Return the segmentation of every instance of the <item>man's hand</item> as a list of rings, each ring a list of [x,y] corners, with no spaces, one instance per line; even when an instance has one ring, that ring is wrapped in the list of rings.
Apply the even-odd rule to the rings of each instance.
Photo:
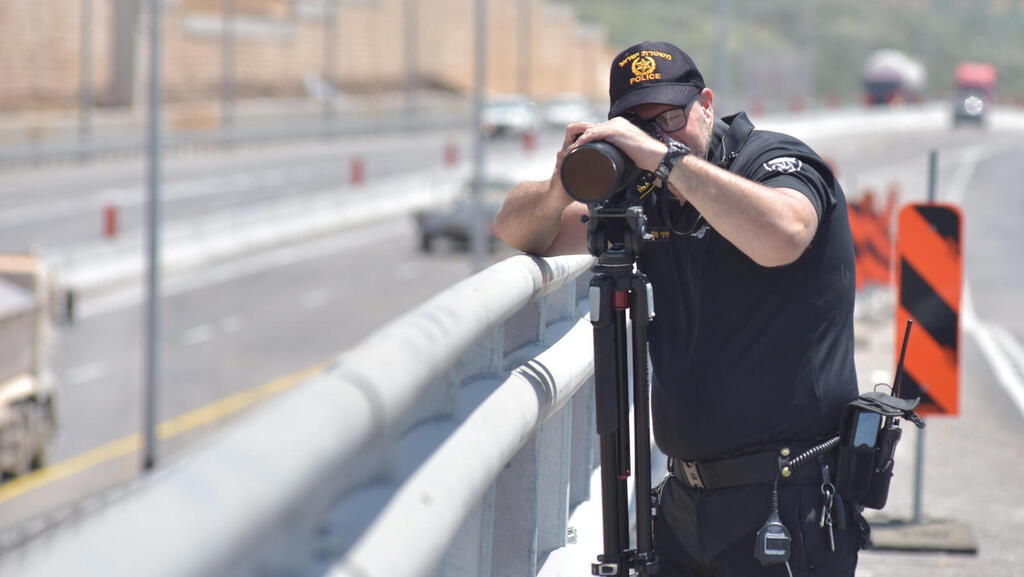
[[[565,189],[560,177],[562,164],[565,158],[572,149],[579,138],[583,134],[593,125],[585,122],[575,122],[568,125],[566,129],[563,144],[556,156],[556,164],[551,179],[551,187],[552,193],[562,194],[566,199],[571,199]]]
[[[563,186],[560,176],[561,164],[575,142],[591,125],[587,123],[572,123],[566,129],[563,145],[556,155],[556,163],[552,176],[546,181],[535,182],[529,181],[520,183],[510,191],[494,222],[494,233],[509,246],[527,252],[543,256],[562,254],[582,254],[587,252],[586,240],[587,228],[580,218],[588,212],[587,206],[572,199]]]
[[[631,158],[637,167],[651,172],[655,171],[668,150],[664,143],[654,138],[625,118],[617,117],[608,121],[590,125],[576,139],[572,147],[595,141],[604,140],[614,145]]]

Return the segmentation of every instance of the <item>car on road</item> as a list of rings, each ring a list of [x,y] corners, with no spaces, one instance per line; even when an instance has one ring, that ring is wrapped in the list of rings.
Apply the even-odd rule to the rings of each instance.
[[[486,137],[515,136],[536,131],[540,124],[540,119],[536,104],[530,100],[527,96],[518,94],[506,94],[493,97],[486,102],[482,110],[482,129]]]
[[[472,196],[469,182],[464,188],[461,194],[448,203],[417,211],[414,215],[418,230],[420,249],[425,252],[433,251],[441,241],[456,250],[471,250],[471,241],[474,227],[478,221],[483,225],[485,246],[488,252],[495,252],[502,244],[493,232],[493,223],[507,193],[515,184],[512,180],[501,178],[491,178],[484,181],[480,196],[479,212]]]
[[[544,124],[549,127],[562,130],[570,123],[579,121],[590,122],[597,122],[603,120],[599,112],[581,93],[565,93],[557,95],[545,103],[543,115]]]

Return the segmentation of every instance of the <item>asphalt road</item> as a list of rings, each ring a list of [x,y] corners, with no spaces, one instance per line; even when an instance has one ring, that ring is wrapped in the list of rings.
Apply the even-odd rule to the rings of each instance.
[[[182,416],[325,362],[383,323],[471,273],[465,254],[420,254],[411,220],[401,218],[204,268],[168,282],[164,291],[159,410],[161,422]],[[929,130],[845,138],[806,136],[809,141],[834,162],[851,199],[870,186],[881,192],[898,183],[903,201],[925,199],[928,150],[939,150],[939,197],[962,202],[966,218],[967,277],[977,316],[1024,343],[1024,315],[1016,297],[1024,279],[1024,261],[1019,259],[1022,167],[1018,160],[1024,148],[1017,133]],[[49,454],[53,463],[79,466],[70,473],[41,478],[38,484],[17,493],[0,491],[0,530],[6,529],[11,543],[90,506],[116,485],[136,476],[139,463],[132,447],[114,450],[140,429],[142,400],[140,358],[143,326],[139,304],[128,301],[60,330],[57,363],[60,391],[60,429]],[[369,143],[265,148],[194,157],[176,157],[167,163],[167,219],[178,220],[287,195],[300,195],[348,178],[347,154],[366,154],[367,178],[440,163],[449,134],[417,139],[382,139]],[[117,190],[128,191],[123,227],[138,234],[142,170],[136,163],[0,174],[0,250],[69,246],[100,235],[99,207]],[[963,416],[933,427],[952,437],[961,426],[976,427],[955,446],[968,452],[983,470],[998,470],[998,459],[1024,457],[1024,421],[983,351],[964,337]],[[1010,558],[1000,553],[1024,527],[1019,465],[1000,485],[1006,496],[982,500],[997,509],[998,524],[978,530],[986,572],[969,574],[997,575]],[[891,370],[893,332],[883,316],[867,326],[858,347],[862,384]],[[235,413],[225,410],[211,420],[184,428],[161,445],[161,458],[176,458]],[[984,509],[971,501],[951,498],[946,483],[938,484],[925,496],[938,513],[962,518]],[[884,576],[891,558],[865,556],[863,575]],[[893,496],[895,512],[905,511],[909,497]],[[910,472],[910,460],[902,458],[901,470]]]
[[[388,224],[387,231],[374,226],[257,256],[197,273],[168,285],[162,305],[160,395],[158,399],[161,421],[332,358],[386,321],[468,275],[471,267],[463,255],[422,255],[417,250],[411,221]],[[53,460],[61,460],[136,431],[139,423],[140,334],[143,324],[139,306],[130,306],[85,319],[61,334],[61,406],[67,410],[52,451]],[[87,421],[84,429],[69,424],[79,420]]]

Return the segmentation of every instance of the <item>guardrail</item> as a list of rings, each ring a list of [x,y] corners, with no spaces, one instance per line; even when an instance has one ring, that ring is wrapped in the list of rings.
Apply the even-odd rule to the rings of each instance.
[[[590,477],[596,465],[592,387],[583,386],[592,377],[592,331],[584,314],[590,256],[543,259],[517,256],[498,263],[443,292],[369,336],[320,373],[232,425],[185,459],[147,476],[110,504],[0,559],[0,575],[192,576],[257,574],[383,576],[535,574],[546,555],[565,544],[569,510],[589,497]]]
[[[396,105],[372,106],[339,105],[336,112],[326,115],[312,106],[312,102],[283,102],[278,105],[267,105],[268,110],[240,110],[230,125],[225,125],[219,115],[196,123],[185,120],[168,119],[161,145],[164,152],[180,152],[239,146],[349,137],[386,133],[396,134],[440,130],[468,130],[472,124],[470,101],[420,104],[414,111]],[[69,116],[49,121],[44,124],[15,128],[0,126],[0,169],[70,162],[79,162],[140,156],[146,152],[145,120],[129,109],[96,118],[87,128],[82,126],[80,116]],[[172,108],[167,112],[175,118],[183,116]]]

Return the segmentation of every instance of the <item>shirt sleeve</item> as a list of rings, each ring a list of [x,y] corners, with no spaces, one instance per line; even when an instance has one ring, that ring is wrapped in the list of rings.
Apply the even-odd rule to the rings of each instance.
[[[820,222],[836,205],[835,180],[831,171],[820,157],[804,145],[788,145],[780,143],[759,154],[748,178],[772,188],[788,188],[798,191],[811,201]]]

